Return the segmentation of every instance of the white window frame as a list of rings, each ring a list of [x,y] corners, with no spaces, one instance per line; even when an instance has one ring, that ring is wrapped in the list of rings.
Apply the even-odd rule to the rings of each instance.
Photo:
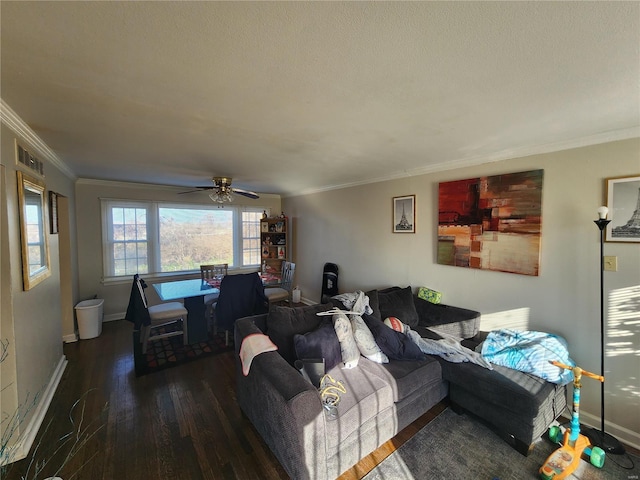
[[[111,208],[141,208],[147,210],[147,257],[149,268],[148,276],[180,275],[198,273],[194,270],[179,272],[160,272],[159,217],[159,207],[167,208],[220,209],[231,210],[233,214],[233,269],[258,268],[260,264],[260,254],[257,255],[258,262],[254,264],[243,264],[243,241],[242,230],[243,224],[242,213],[247,211],[260,213],[265,210],[265,206],[255,206],[227,205],[220,207],[216,205],[154,201],[102,198],[101,203],[102,230],[103,277],[105,282],[121,280],[131,275],[118,276],[114,275],[114,261],[112,257],[112,251],[113,226],[111,220]]]
[[[260,220],[262,216],[262,212],[266,209],[252,208],[250,209],[243,209],[237,217],[238,223],[238,228],[233,230],[235,234],[236,230],[239,234],[237,237],[238,241],[234,248],[234,255],[237,254],[239,258],[236,264],[239,264],[244,261],[244,243],[245,237],[242,235],[244,224],[242,213],[247,212],[255,212],[258,219],[255,236],[246,237],[246,239],[253,239],[257,240],[257,254],[256,252],[257,263],[249,265],[254,266],[259,266],[261,262],[260,227]]]

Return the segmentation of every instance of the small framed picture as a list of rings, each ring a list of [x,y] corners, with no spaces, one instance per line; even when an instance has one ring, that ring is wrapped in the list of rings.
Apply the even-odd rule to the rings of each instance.
[[[50,230],[50,234],[58,234],[58,193],[51,191],[49,191],[49,208]]]
[[[415,195],[406,195],[408,196],[393,197],[393,202],[392,206],[393,210],[392,216],[393,221],[392,230],[393,233],[415,233]]]
[[[607,218],[612,221],[606,226],[606,236],[605,240],[608,242],[623,242],[640,243],[640,175],[606,179],[607,205],[609,210]]]

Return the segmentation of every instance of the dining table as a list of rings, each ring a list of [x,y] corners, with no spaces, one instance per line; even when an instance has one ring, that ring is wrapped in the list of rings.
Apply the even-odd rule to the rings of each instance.
[[[184,300],[184,305],[188,312],[188,326],[187,331],[189,344],[203,342],[208,340],[208,324],[206,316],[206,311],[205,296],[215,296],[219,295],[219,288],[199,278],[194,279],[171,281],[152,284],[162,301],[167,301]]]

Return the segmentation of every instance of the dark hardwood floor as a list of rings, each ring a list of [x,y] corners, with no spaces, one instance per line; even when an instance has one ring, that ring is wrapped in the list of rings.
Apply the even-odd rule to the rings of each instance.
[[[35,442],[27,459],[15,463],[2,478],[8,480],[41,480],[54,473],[76,438],[64,436],[70,432],[81,431],[79,449],[58,474],[65,480],[109,480],[284,479],[289,478],[282,467],[241,412],[236,400],[234,354],[230,352],[199,360],[177,367],[140,377],[135,377],[132,353],[132,324],[123,320],[105,323],[101,337],[64,345],[64,351],[69,363]],[[341,476],[339,480],[359,480],[447,407],[446,402],[441,402],[432,409]],[[48,458],[52,461],[43,467],[36,477],[34,464],[27,475],[28,458],[34,458],[39,462]],[[57,446],[65,444],[58,454],[52,454]],[[70,422],[70,417],[74,419],[76,429]]]
[[[123,320],[105,323],[101,337],[64,345],[64,351],[69,363],[28,458],[34,456],[39,462],[51,457],[51,461],[35,478],[33,465],[27,478],[40,480],[54,473],[74,440],[67,442],[57,455],[51,453],[63,442],[64,435],[72,431],[85,430],[80,440],[98,429],[58,474],[66,480],[136,480],[159,479],[167,480],[226,479],[287,479],[287,474],[242,413],[236,401],[234,356],[232,352],[202,359],[177,367],[140,377],[135,377],[132,352],[132,324]],[[359,479],[431,419],[439,411],[437,407],[342,476],[343,480]],[[3,477],[7,480],[19,480],[25,475],[29,460],[15,462]],[[69,420],[74,403],[81,399],[71,416],[79,428],[74,429]]]

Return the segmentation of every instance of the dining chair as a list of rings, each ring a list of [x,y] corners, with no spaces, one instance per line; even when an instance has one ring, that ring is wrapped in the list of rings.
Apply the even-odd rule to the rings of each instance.
[[[140,341],[142,345],[142,354],[146,353],[149,342],[175,336],[182,336],[184,345],[188,344],[187,309],[179,302],[170,302],[149,306],[146,297],[144,290],[148,286],[137,273],[134,278],[129,304],[125,319],[134,322],[134,329],[140,331]],[[177,329],[169,331],[159,329],[173,324],[177,325]]]
[[[209,280],[219,279],[220,280],[228,274],[228,263],[221,264],[209,264],[200,266],[201,279],[204,283]],[[205,311],[205,318],[213,325],[213,333],[217,334],[217,323],[215,319],[215,303],[217,300],[218,294],[204,295]]]
[[[228,271],[228,266],[227,262],[222,264],[216,264],[200,265],[201,278],[203,282],[204,281],[215,279],[218,276],[223,276],[227,275]]]
[[[291,298],[293,278],[295,270],[295,263],[285,261],[283,263],[282,280],[280,286],[276,287],[271,287],[265,288],[265,292],[270,304],[280,303],[281,302],[286,301],[292,304],[292,300]]]
[[[225,329],[225,345],[229,345],[228,338],[229,331],[232,331],[236,320],[244,317],[268,312],[268,307],[269,303],[264,291],[265,290],[258,272],[253,273],[229,275],[224,277],[220,286],[220,293],[217,301],[215,305],[215,317],[220,327]]]

